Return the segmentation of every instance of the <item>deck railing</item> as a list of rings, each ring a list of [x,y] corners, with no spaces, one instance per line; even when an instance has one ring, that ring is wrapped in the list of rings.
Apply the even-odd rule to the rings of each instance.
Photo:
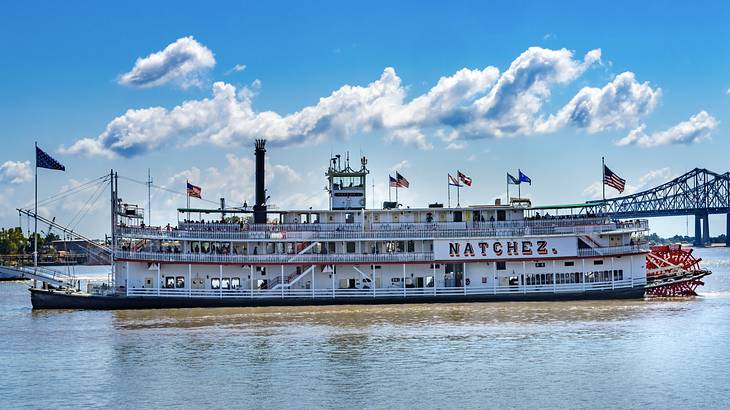
[[[531,235],[580,234],[603,233],[613,231],[635,231],[648,229],[648,220],[614,221],[604,218],[576,218],[574,219],[551,219],[496,222],[404,223],[379,224],[375,223],[365,226],[358,224],[263,224],[259,225],[213,224],[180,224],[187,229],[136,227],[117,227],[117,233],[125,237],[145,239],[180,240],[222,240],[226,241],[241,240],[284,241],[315,240],[343,240],[410,239],[483,237],[506,237]],[[189,225],[195,225],[197,229],[188,228]],[[218,225],[225,227],[218,229]]]
[[[430,262],[434,260],[434,252],[409,252],[366,254],[355,253],[333,254],[306,253],[293,255],[289,254],[246,255],[230,254],[179,253],[118,250],[115,254],[116,259],[142,260],[160,262],[195,263],[230,263],[253,264],[261,263],[265,264],[292,263],[303,264],[312,263],[319,264],[342,263]],[[646,244],[584,249],[578,249],[577,257],[596,257],[627,254],[635,254],[648,252],[650,247]]]
[[[647,283],[645,278],[629,278],[624,280],[584,283],[532,285],[495,286],[465,287],[387,288],[365,289],[293,289],[283,288],[266,290],[241,288],[237,289],[203,289],[131,288],[126,291],[128,296],[194,297],[223,298],[343,298],[414,297],[445,296],[498,295],[559,293],[613,290],[643,286]]]
[[[119,251],[114,255],[118,259],[126,259],[162,262],[207,263],[239,263],[246,264],[269,263],[287,263],[294,262],[298,264],[317,263],[368,263],[391,262],[427,262],[433,260],[433,252],[392,253],[370,254],[301,254],[297,255],[285,254],[255,255],[238,255],[232,254],[224,255],[214,254],[180,253],[141,252]]]

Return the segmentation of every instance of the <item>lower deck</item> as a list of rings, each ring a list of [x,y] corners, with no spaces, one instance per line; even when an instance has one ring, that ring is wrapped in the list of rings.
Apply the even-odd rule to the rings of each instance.
[[[251,299],[270,298],[290,299],[343,298],[362,298],[465,296],[475,295],[556,294],[623,289],[645,286],[646,282],[645,258],[643,254],[598,258],[586,258],[571,260],[493,261],[459,263],[424,263],[329,265],[227,265],[130,262],[116,262],[115,267],[115,288],[117,292],[130,297],[243,298]]]

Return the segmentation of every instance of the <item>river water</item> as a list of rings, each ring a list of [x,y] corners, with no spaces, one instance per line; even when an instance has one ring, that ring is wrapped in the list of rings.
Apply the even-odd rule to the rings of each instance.
[[[676,300],[329,307],[154,310],[150,311],[32,311],[26,283],[0,283],[0,408],[165,408],[423,408],[727,408],[730,396],[730,248],[696,249],[712,273],[698,298]],[[76,272],[81,276],[105,278],[107,272],[96,267]]]

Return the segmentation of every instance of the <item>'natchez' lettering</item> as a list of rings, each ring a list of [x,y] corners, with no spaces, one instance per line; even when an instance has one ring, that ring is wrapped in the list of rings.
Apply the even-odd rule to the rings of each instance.
[[[449,242],[449,257],[454,258],[469,257],[467,258],[479,256],[483,257],[498,256],[522,256],[545,255],[549,255],[548,241],[544,240],[539,240],[535,241],[529,240],[520,241],[504,240],[502,241],[499,240],[491,242],[479,242],[475,244],[468,241],[459,241]],[[558,254],[557,250],[553,248],[553,254]]]

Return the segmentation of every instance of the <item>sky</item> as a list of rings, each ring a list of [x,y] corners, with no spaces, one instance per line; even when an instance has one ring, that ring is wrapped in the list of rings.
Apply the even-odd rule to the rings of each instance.
[[[730,39],[730,4],[723,2],[497,2],[274,2],[117,2],[6,2],[0,15],[0,139],[0,226],[28,225],[14,209],[33,205],[34,142],[67,167],[65,172],[40,169],[38,195],[41,200],[81,185],[80,192],[54,202],[44,202],[39,212],[90,236],[100,237],[108,232],[108,192],[92,182],[112,169],[120,174],[120,197],[147,208],[147,189],[136,181],[146,180],[148,168],[158,189],[152,190],[152,224],[163,225],[177,220],[176,208],[185,205],[185,180],[201,185],[206,202],[193,199],[192,206],[211,206],[223,196],[231,206],[253,201],[253,139],[267,138],[267,180],[271,202],[280,208],[326,208],[325,170],[332,153],[367,156],[377,204],[388,198],[387,176],[399,170],[411,183],[399,193],[400,202],[413,208],[447,200],[447,174],[461,170],[475,182],[460,192],[461,204],[487,204],[506,197],[505,173],[520,169],[534,181],[521,192],[536,205],[570,203],[601,197],[601,156],[615,173],[627,180],[626,194],[650,188],[698,167],[722,173],[730,170],[726,130],[730,121],[730,54],[723,52]],[[678,217],[652,219],[651,229],[661,235],[693,233],[693,221]],[[711,235],[724,234],[725,216],[711,216]],[[608,197],[620,195],[607,187]]]

